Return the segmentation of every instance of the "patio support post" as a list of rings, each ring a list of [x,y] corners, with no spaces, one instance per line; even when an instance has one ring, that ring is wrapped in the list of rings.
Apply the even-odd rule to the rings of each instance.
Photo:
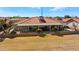
[[[49,27],[49,31],[51,32],[51,24]]]
[[[56,26],[57,30],[58,32],[59,30],[59,25]]]
[[[39,26],[37,26],[38,28],[39,30]]]
[[[29,31],[29,26],[27,26],[27,31]]]

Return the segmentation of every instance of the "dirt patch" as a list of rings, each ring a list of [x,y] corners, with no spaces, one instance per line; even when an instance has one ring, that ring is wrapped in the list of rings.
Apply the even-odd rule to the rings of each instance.
[[[2,42],[0,42],[0,50],[7,50],[12,51],[10,50],[15,51],[13,50],[18,51],[29,51],[27,50],[32,51],[30,50],[35,51],[56,51],[54,50],[59,51],[59,50],[63,51],[67,51],[70,50],[68,51],[77,50],[75,51],[79,50],[79,35],[67,35],[61,36],[51,35],[47,35],[43,37],[39,36],[33,36],[21,37],[11,38],[7,38]]]

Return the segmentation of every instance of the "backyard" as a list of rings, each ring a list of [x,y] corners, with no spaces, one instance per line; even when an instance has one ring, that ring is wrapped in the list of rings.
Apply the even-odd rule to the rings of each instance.
[[[60,36],[47,34],[46,36],[33,36],[19,37],[11,38],[7,38],[1,42],[0,43],[0,50],[7,50],[12,51],[10,50],[14,51],[12,50],[17,51],[45,51],[58,50],[56,51],[62,50],[60,51],[65,50],[71,50],[69,51],[75,50],[79,50],[79,35],[78,34],[76,35],[77,34],[73,35],[68,35]]]

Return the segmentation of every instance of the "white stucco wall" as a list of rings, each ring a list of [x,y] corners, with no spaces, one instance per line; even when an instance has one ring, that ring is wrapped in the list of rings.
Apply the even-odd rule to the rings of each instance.
[[[77,27],[75,28],[79,30],[79,22],[74,22],[76,21],[72,22],[67,22],[66,25],[67,26],[71,28],[73,31],[74,29],[74,25]]]

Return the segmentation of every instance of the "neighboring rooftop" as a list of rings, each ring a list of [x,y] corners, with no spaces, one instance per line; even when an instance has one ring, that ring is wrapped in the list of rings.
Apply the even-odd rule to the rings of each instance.
[[[71,22],[76,21],[74,22],[79,22],[79,18],[65,18],[64,17],[63,22]]]
[[[41,21],[39,18],[40,17],[32,17],[32,18],[21,20],[20,20],[16,23],[21,24],[49,24],[53,23],[51,24],[61,23],[61,21],[56,19],[50,18],[52,19],[44,17]],[[43,22],[44,21],[46,22]]]

